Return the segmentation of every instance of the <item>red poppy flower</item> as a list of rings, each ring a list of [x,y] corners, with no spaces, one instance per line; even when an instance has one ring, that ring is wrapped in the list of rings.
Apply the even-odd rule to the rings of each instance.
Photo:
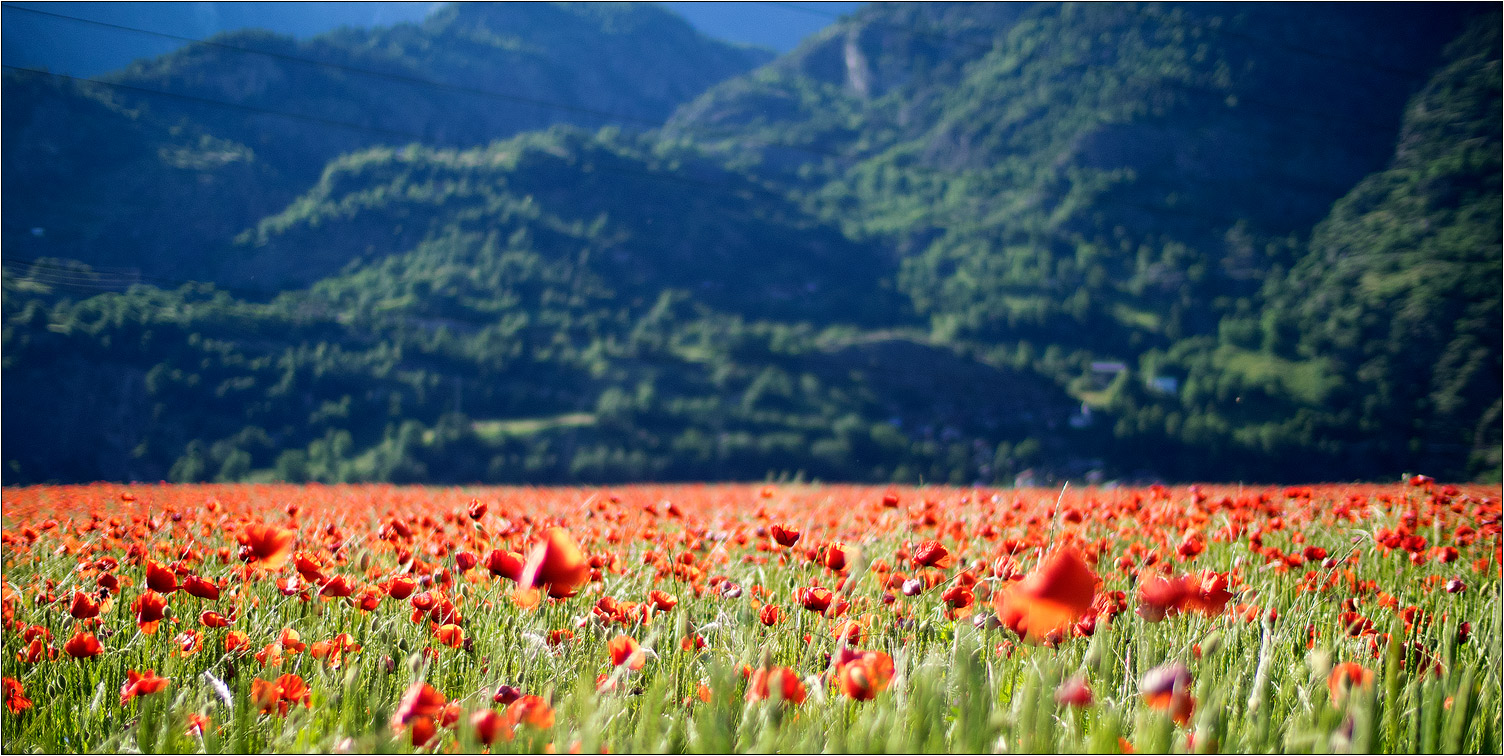
[[[967,608],[973,604],[975,600],[974,592],[968,587],[957,583],[942,593],[942,599],[949,605],[954,608],[959,609]]]
[[[79,630],[64,644],[63,649],[66,653],[75,658],[88,658],[96,656],[103,652],[103,648],[95,635]]]
[[[437,733],[437,725],[434,719],[429,717],[415,717],[410,723],[410,742],[415,749],[427,744]]]
[[[261,714],[285,713],[286,706],[280,700],[281,696],[279,687],[276,681],[272,681],[256,678],[251,681],[251,700]]]
[[[250,524],[237,536],[241,545],[241,560],[250,562],[254,565],[269,570],[279,570],[286,562],[291,554],[296,535],[295,531],[268,524]]]
[[[199,619],[201,624],[206,627],[215,628],[225,628],[230,626],[230,620],[225,617],[217,611],[208,610],[201,613]]]
[[[248,636],[244,632],[237,630],[232,630],[227,633],[225,640],[225,649],[227,653],[233,652],[250,647]]]
[[[284,704],[294,704],[301,703],[307,708],[311,707],[311,692],[301,676],[294,674],[282,674],[277,681],[277,686],[280,692],[280,696]],[[281,713],[285,713],[284,706]]]
[[[516,726],[523,725],[538,729],[547,729],[554,726],[556,719],[555,713],[551,706],[542,697],[535,695],[525,695],[509,704],[504,714],[509,730]]]
[[[168,594],[176,591],[178,583],[176,573],[155,561],[148,561],[146,569],[146,582],[149,589],[159,593]]]
[[[320,589],[319,594],[326,597],[349,597],[355,590],[345,575],[337,575],[326,582]]]
[[[503,577],[516,582],[520,580],[525,565],[525,561],[520,553],[497,549],[490,552],[486,560],[486,566],[493,576]]]
[[[181,587],[184,592],[201,599],[210,600],[217,600],[220,596],[220,589],[216,584],[200,576],[190,575],[184,579]]]
[[[949,567],[951,563],[950,554],[944,545],[938,540],[929,540],[916,547],[912,558],[915,563],[921,566],[944,568]]]
[[[407,599],[416,590],[417,584],[414,580],[403,577],[396,577],[386,582],[386,590],[388,595],[393,598],[399,600]]]
[[[769,604],[762,607],[759,611],[759,621],[766,626],[772,627],[778,623],[780,611],[778,606],[774,604]]]
[[[369,612],[375,610],[380,604],[382,597],[385,593],[379,586],[369,585],[364,587],[356,594],[354,602],[357,607],[363,611]]]
[[[55,658],[57,650],[53,648],[40,637],[34,637],[24,649],[17,653],[17,661],[28,664],[34,664],[45,659]]]
[[[1166,712],[1178,724],[1186,726],[1194,709],[1194,700],[1191,694],[1192,677],[1186,667],[1178,662],[1164,664],[1149,671],[1140,681],[1140,689],[1146,704],[1151,708]]]
[[[822,612],[829,608],[834,596],[830,590],[820,587],[809,587],[798,592],[799,601],[803,607],[811,611]]]
[[[847,547],[840,543],[830,543],[823,549],[822,560],[825,567],[835,572],[841,572],[845,570],[849,556]]]
[[[994,596],[993,603],[998,618],[1002,623],[1027,640],[1037,642],[1052,634],[1061,633],[1090,611],[1096,591],[1097,577],[1071,547],[1056,552],[1021,581],[998,591]]]
[[[138,624],[144,633],[149,635],[155,633],[158,622],[164,618],[167,604],[165,597],[154,592],[149,591],[137,597],[132,606]]]
[[[801,532],[775,524],[770,527],[768,532],[774,542],[785,547],[791,547],[797,543],[801,536]]]
[[[894,666],[891,657],[886,653],[878,651],[859,652],[855,657],[841,664],[836,671],[836,679],[844,694],[856,700],[871,700],[888,687],[894,674]]]
[[[391,718],[392,728],[399,728],[417,718],[432,718],[437,716],[447,701],[444,695],[426,683],[413,683],[406,691]]]
[[[490,709],[484,709],[473,713],[470,720],[472,727],[475,731],[477,740],[486,745],[491,745],[501,734],[510,735],[509,731],[504,730],[505,718],[500,714]]]
[[[1057,688],[1054,694],[1056,702],[1061,705],[1080,708],[1090,706],[1093,701],[1093,695],[1084,677],[1078,675],[1062,682]]]
[[[1357,688],[1366,688],[1372,685],[1374,676],[1372,671],[1358,664],[1351,662],[1343,662],[1334,666],[1328,678],[1328,685],[1330,697],[1334,704],[1339,705],[1345,700],[1350,690]]]
[[[80,591],[74,591],[70,605],[69,612],[75,618],[81,620],[96,617],[100,614],[100,605],[92,597]]]
[[[630,670],[639,670],[645,665],[646,655],[639,643],[632,637],[625,635],[618,635],[609,642],[608,651],[614,666],[627,665]]]
[[[459,626],[452,624],[445,624],[438,627],[434,632],[435,638],[441,643],[452,648],[458,648],[464,643],[465,637],[463,630]]]
[[[170,678],[157,677],[153,669],[149,669],[143,673],[139,673],[134,670],[128,670],[128,680],[122,687],[120,693],[120,703],[123,707],[132,699],[138,696],[157,693],[167,688],[170,682]]]
[[[746,700],[751,701],[765,700],[777,696],[785,703],[802,704],[807,696],[807,691],[803,683],[793,670],[783,667],[774,667],[770,669],[759,669],[752,673],[747,687]]]
[[[519,581],[520,586],[531,588],[546,587],[549,595],[556,598],[570,597],[576,593],[579,587],[589,580],[590,568],[584,554],[570,534],[562,528],[552,527],[544,531],[542,539],[530,552]]]
[[[3,687],[4,704],[7,711],[12,714],[18,714],[33,706],[33,702],[25,696],[24,686],[17,679],[9,677],[0,678],[0,687]]]
[[[306,649],[307,645],[301,641],[301,634],[296,630],[292,628],[284,628],[279,636],[278,643],[281,647],[295,654],[300,653]]]
[[[475,500],[469,505],[467,513],[470,518],[474,520],[480,520],[485,516],[488,510],[488,504]]]
[[[678,604],[678,599],[674,596],[666,592],[659,590],[654,590],[649,592],[648,597],[649,602],[656,610],[664,612],[672,610]]]
[[[503,684],[498,686],[493,695],[493,702],[503,705],[507,705],[519,699],[522,695],[520,689],[509,685]]]

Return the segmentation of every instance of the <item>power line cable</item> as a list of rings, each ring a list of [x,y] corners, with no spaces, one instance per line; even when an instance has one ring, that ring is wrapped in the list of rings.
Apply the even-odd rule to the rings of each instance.
[[[201,39],[39,10],[34,8],[5,5],[4,10],[18,10],[39,15],[112,29],[155,36],[220,49],[322,67],[419,86],[522,103],[550,109],[570,111],[616,121],[634,121],[654,126],[661,124],[659,120],[599,110],[582,106],[545,100],[420,77],[337,63],[272,51],[234,45],[209,39]]]
[[[326,126],[406,138],[423,142],[429,137],[419,132],[381,127],[252,106],[113,82],[54,73],[29,68],[3,64],[0,68],[81,83],[98,85],[145,94],[190,101],[233,110],[283,117]],[[768,194],[768,190],[751,181],[740,187],[733,187],[731,183],[707,181],[665,172],[645,171],[588,163],[588,170],[641,176],[708,189],[716,190],[742,197],[746,192]]]
[[[111,24],[25,8],[16,9],[59,18],[84,22],[119,30],[145,33],[216,46],[245,53],[265,55],[308,64],[330,66],[364,74],[394,79],[417,85],[506,98],[511,96],[490,91],[401,76],[298,57]],[[323,125],[426,140],[426,135],[404,130],[390,129],[256,107],[140,87],[122,83],[72,77],[59,74],[44,74],[57,77],[89,82],[132,91],[200,102],[219,107],[276,115]],[[1112,203],[1161,214],[1177,215],[1221,222],[1233,222],[1237,220],[1227,216],[1214,216],[1162,206],[1108,201]],[[605,167],[600,170],[644,175],[708,188],[729,189],[730,184],[706,182],[662,173]],[[856,156],[817,148],[768,142],[765,146],[796,149],[844,160],[855,160]],[[927,173],[944,179],[957,178],[962,175],[927,166],[905,166],[899,170]],[[1164,84],[1187,91],[1222,98],[1226,94],[1171,81]],[[1252,104],[1314,117],[1328,117],[1273,103],[1248,100]],[[1344,192],[1351,188],[1322,185],[1306,182],[1323,191]],[[585,109],[595,115],[610,118],[632,119],[624,115]],[[790,4],[770,3],[821,15],[834,15]],[[560,104],[529,100],[532,104],[551,106]],[[39,74],[44,73],[13,66],[4,67]]]
[[[264,55],[293,62],[326,67],[428,87],[522,102],[542,107],[575,111],[610,120],[633,121],[654,127],[662,127],[661,121],[623,114],[517,96],[488,90],[351,66],[297,56],[216,42],[22,7],[3,7],[123,31],[157,36],[186,42],[202,44],[248,54]],[[1239,103],[1321,120],[1355,129],[1360,127],[1389,129],[1393,124],[1355,123],[1351,115],[1332,115],[1244,95],[1239,97]],[[969,46],[984,54],[993,50],[993,45],[978,43],[949,35],[931,33],[912,27],[876,22],[886,27],[948,43]],[[817,147],[776,142],[764,142],[764,147],[793,150],[843,160],[858,160],[858,156]],[[1166,79],[1159,84],[1186,92],[1207,96],[1220,102],[1225,102],[1229,93]],[[701,138],[725,135],[734,136],[746,133],[737,126],[722,130],[700,129],[694,133]],[[368,129],[400,136],[410,136],[410,132],[383,129],[325,120],[331,125]],[[765,2],[769,5],[784,7],[834,18],[842,16],[786,3]],[[176,97],[193,97],[157,90],[137,89]],[[312,120],[318,117],[281,113],[290,117]],[[227,107],[250,107],[226,102]],[[914,166],[915,170],[931,170],[923,166]],[[90,79],[107,85],[117,83]],[[429,137],[419,136],[422,141]],[[1160,16],[1149,16],[1161,20]]]
[[[33,8],[2,6],[8,10],[20,10],[45,16],[129,32],[155,36],[243,53],[259,55],[398,81],[409,84],[523,103],[544,108],[576,112],[612,121],[637,122],[646,131],[662,127],[662,120],[606,111],[451,83],[351,66],[325,61],[173,34],[33,9]],[[843,157],[836,153],[799,145],[771,143],[770,146],[838,157]],[[728,134],[738,133],[733,127],[723,131]]]

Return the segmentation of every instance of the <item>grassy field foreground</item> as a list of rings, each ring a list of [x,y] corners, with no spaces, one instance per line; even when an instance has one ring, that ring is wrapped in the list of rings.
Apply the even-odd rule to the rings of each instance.
[[[1499,752],[1501,740],[1500,489],[1444,486],[1418,476],[1401,484],[1257,489],[1210,487],[1056,491],[818,486],[630,486],[607,489],[441,489],[380,486],[84,486],[4,490],[3,749],[8,752],[571,751],[1393,752]]]

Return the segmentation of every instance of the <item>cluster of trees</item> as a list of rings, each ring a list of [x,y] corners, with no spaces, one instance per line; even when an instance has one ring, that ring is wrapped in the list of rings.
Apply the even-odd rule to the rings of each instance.
[[[1080,476],[1263,481],[1388,477],[1410,469],[1450,478],[1498,476],[1500,463],[1500,61],[1497,9],[1342,8],[879,3],[758,71],[712,87],[651,134],[557,126],[476,146],[361,146],[327,159],[292,200],[210,233],[216,246],[180,246],[154,260],[191,258],[202,282],[176,282],[108,266],[150,254],[123,236],[119,256],[7,259],[2,300],[5,482],[114,479],[560,483],[781,477],[992,484]],[[259,170],[272,158],[183,111],[198,152],[164,151],[138,110],[82,88],[67,103],[121,122],[116,169],[148,147],[183,171]],[[202,49],[127,73],[180,78],[230,65]],[[443,14],[428,28],[376,33],[370,39],[459,33]],[[483,40],[459,41],[442,64],[459,71]],[[601,23],[645,38],[639,11]],[[47,239],[14,227],[8,204],[6,239]],[[140,187],[136,204],[171,200]]]

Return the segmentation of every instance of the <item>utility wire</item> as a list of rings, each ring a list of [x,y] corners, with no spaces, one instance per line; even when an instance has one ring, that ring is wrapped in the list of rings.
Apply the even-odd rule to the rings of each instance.
[[[425,142],[430,138],[425,134],[409,130],[387,128],[240,104],[109,81],[71,76],[4,64],[0,68],[80,83],[99,85],[134,92],[200,103],[232,110],[277,116],[327,126],[399,137]],[[769,194],[768,190],[751,181],[736,189],[729,183],[700,180],[672,173],[649,171],[587,163],[589,170],[641,176],[724,192],[741,197],[747,192]]]
[[[662,122],[648,118],[604,111],[572,104],[550,101],[414,76],[320,60],[278,52],[234,45],[209,39],[201,39],[61,14],[28,7],[5,5],[4,10],[17,10],[48,17],[93,25],[105,28],[150,35],[209,47],[327,68],[434,89],[511,101],[545,108],[579,113],[615,121],[630,121],[656,126]]]
[[[415,132],[382,128],[237,104],[106,81],[69,76],[8,65],[2,65],[7,69],[39,75],[191,101],[235,110],[280,116],[328,126],[400,136],[421,141],[426,137]],[[647,171],[616,167],[595,165],[592,170],[652,178],[666,182],[684,184],[743,199],[747,192],[782,197],[753,182],[735,188],[731,183],[705,181],[688,178],[675,173]],[[1218,223],[1236,223],[1240,218],[1108,198],[1103,200],[1103,204],[1116,205],[1158,214],[1177,216]],[[909,166],[898,170],[928,174],[942,180],[956,180],[965,176],[929,166]],[[976,220],[966,209],[957,208],[949,212],[959,220]],[[1352,187],[1321,187],[1341,195]],[[267,292],[258,292],[249,296],[264,296]],[[251,290],[240,289],[247,294]]]
[[[3,6],[11,9],[123,31],[148,34],[250,54],[263,55],[290,61],[332,68],[411,84],[464,93],[514,100],[534,105],[575,111],[606,118],[657,124],[657,122],[626,115],[510,95],[503,93],[289,55],[86,19],[16,6]],[[427,141],[427,134],[286,112],[158,90],[121,83],[53,74],[7,65],[9,69],[97,84],[147,94],[199,102],[218,107],[280,116],[322,125]],[[1161,214],[1177,215],[1219,222],[1233,222],[1237,219],[1160,206],[1109,200],[1105,202]],[[597,166],[601,170],[647,176],[721,190],[731,190],[731,184],[688,179],[672,174]],[[1354,125],[1350,118],[1337,119],[1328,115],[1245,97],[1240,102],[1303,116]],[[858,156],[814,147],[764,142],[765,147],[789,148],[847,161],[856,160]],[[1224,100],[1226,93],[1167,80],[1164,85],[1191,93]],[[905,166],[899,170],[930,174],[945,181],[962,175],[927,166]],[[771,2],[766,4],[833,18],[842,16],[794,4]],[[1322,191],[1343,193],[1351,188],[1305,181],[1310,187]],[[1202,24],[1204,28],[1263,43],[1267,41]],[[969,40],[931,35],[954,44],[964,44],[983,49]],[[916,35],[927,34],[918,28],[888,25]],[[1314,53],[1294,46],[1280,44],[1297,52]],[[1161,16],[1134,8],[1137,12],[1162,20]],[[1296,180],[1291,177],[1277,176],[1279,180]],[[1324,55],[1335,60],[1341,56]],[[709,136],[703,129],[699,135]]]
[[[635,122],[651,128],[662,127],[662,121],[636,116],[532,98],[412,76],[387,72],[173,34],[16,6],[6,5],[5,9],[22,11],[59,19],[220,48],[243,53],[267,56],[292,62],[324,67],[438,89],[519,102],[536,106],[582,113],[611,121]],[[1340,115],[1308,110],[1241,94],[1239,104],[1247,104],[1316,119],[1350,127],[1390,128],[1393,124],[1364,123],[1356,124],[1350,115]],[[947,44],[971,47],[981,55],[990,52],[995,45],[922,29],[877,21],[872,23]],[[1224,101],[1230,93],[1167,80],[1162,85]],[[810,146],[769,142],[766,146],[809,152],[839,159],[851,159],[852,155]],[[770,2],[763,3],[838,19],[843,16],[788,3]],[[1229,32],[1232,35],[1262,43],[1283,46],[1299,52],[1337,59],[1342,58]],[[722,131],[701,129],[695,132],[699,136],[739,135],[740,129],[732,128]],[[1129,6],[1136,12],[1148,18],[1163,21],[1164,15],[1154,15],[1143,9]],[[1215,32],[1223,31],[1218,27],[1199,23],[1200,28]]]

